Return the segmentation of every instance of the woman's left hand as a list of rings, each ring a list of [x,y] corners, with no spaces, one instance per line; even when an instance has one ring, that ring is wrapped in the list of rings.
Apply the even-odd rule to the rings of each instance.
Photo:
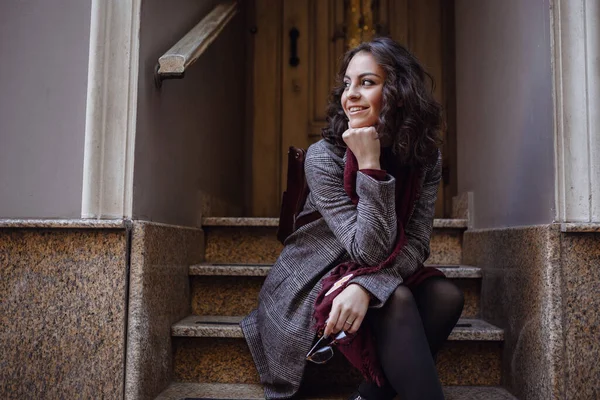
[[[327,337],[332,333],[337,333],[343,330],[348,333],[353,334],[359,329],[368,309],[370,298],[369,292],[358,284],[350,284],[334,299],[329,317],[324,333]]]

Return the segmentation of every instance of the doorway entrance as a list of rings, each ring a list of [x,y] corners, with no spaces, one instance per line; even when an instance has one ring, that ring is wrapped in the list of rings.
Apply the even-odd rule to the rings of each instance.
[[[433,77],[436,83],[434,94],[444,107],[446,128],[443,132],[444,179],[440,185],[435,218],[449,217],[451,210],[451,199],[456,193],[456,145],[455,122],[453,0],[254,0],[248,15],[251,34],[250,44],[253,72],[249,84],[249,110],[252,121],[249,125],[252,137],[252,174],[250,215],[257,217],[278,217],[282,190],[286,187],[287,150],[290,145],[306,148],[321,138],[320,133],[324,126],[328,98],[341,57],[347,49],[376,35],[388,35],[412,51]]]

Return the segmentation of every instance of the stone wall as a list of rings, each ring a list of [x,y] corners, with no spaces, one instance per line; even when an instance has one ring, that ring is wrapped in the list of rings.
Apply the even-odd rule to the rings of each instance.
[[[127,229],[123,226],[115,229],[55,228],[0,228],[0,352],[1,356],[0,379],[0,399],[100,398],[117,399],[122,397],[124,381],[127,275]]]
[[[503,384],[521,400],[572,399],[596,399],[600,397],[600,368],[597,362],[600,357],[600,250],[600,233],[562,232],[560,223],[526,227],[480,230],[469,230],[464,234],[463,263],[483,268],[482,297],[482,318],[506,330],[503,360]]]
[[[125,399],[153,399],[170,384],[172,369],[171,325],[189,315],[191,306],[188,269],[190,265],[201,262],[204,252],[204,236],[202,230],[135,221],[132,233],[127,352],[127,368]]]

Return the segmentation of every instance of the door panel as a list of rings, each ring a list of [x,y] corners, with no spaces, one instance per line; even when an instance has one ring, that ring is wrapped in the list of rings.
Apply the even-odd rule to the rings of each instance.
[[[326,124],[325,118],[329,92],[333,86],[338,62],[344,51],[343,37],[334,41],[335,31],[343,22],[343,1],[335,0],[284,0],[284,32],[289,32],[296,27],[299,33],[297,48],[300,63],[295,66],[286,61],[291,57],[291,43],[284,47],[284,61],[282,65],[282,80],[283,81],[281,147],[282,154],[286,154],[290,145],[304,148],[320,139],[321,130]],[[282,156],[281,165],[281,188],[285,187],[287,168],[287,158]],[[288,34],[287,40],[291,41]]]
[[[249,82],[250,101],[246,108],[252,117],[251,129],[252,141],[252,168],[251,199],[250,212],[251,216],[277,216],[280,203],[281,189],[279,185],[280,178],[281,102],[281,38],[282,5],[280,0],[255,0],[254,12],[249,12],[248,31],[251,43],[249,47],[251,52],[253,73],[251,82]]]
[[[290,145],[304,148],[320,139],[320,133],[325,124],[326,109],[330,91],[334,85],[335,74],[344,51],[350,29],[344,29],[344,24],[348,17],[343,4],[355,4],[348,0],[255,0],[257,32],[254,36],[254,81],[252,87],[254,101],[252,211],[252,216],[278,216],[280,195],[285,186],[287,162],[287,150]],[[436,81],[435,97],[443,104],[448,103],[444,79],[455,79],[444,70],[444,41],[443,29],[447,26],[442,6],[445,0],[379,0],[379,23],[382,30],[388,32],[391,37],[408,47],[419,58]],[[441,183],[436,208],[436,217],[444,217],[445,184]],[[298,61],[297,66],[290,63],[293,48],[290,33],[295,29],[298,34],[295,48]]]
[[[417,57],[420,62],[434,79],[435,85],[434,95],[437,101],[443,104],[444,94],[443,68],[442,33],[442,13],[441,0],[413,0],[408,2],[408,14],[410,17],[408,21],[408,41],[406,44],[409,50]],[[435,213],[436,217],[444,217],[444,208],[445,186],[443,181],[439,184],[438,197],[436,202]],[[445,140],[445,132],[442,130],[442,140]]]
[[[287,169],[287,151],[290,145],[304,148],[308,147],[308,137],[309,107],[307,97],[309,89],[308,78],[310,64],[309,59],[310,36],[309,32],[310,8],[310,1],[283,0],[283,28],[284,42],[282,68],[282,116],[281,133],[282,137],[280,149],[282,156],[280,164],[281,174],[281,188],[285,188]],[[294,45],[292,35],[295,31],[297,37]],[[292,57],[296,57],[297,65],[292,63]],[[296,51],[295,55],[291,52],[294,47]]]

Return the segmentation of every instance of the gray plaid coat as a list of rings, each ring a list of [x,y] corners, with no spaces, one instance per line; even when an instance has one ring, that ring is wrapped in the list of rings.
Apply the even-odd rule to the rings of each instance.
[[[318,210],[324,217],[300,228],[287,239],[283,250],[266,279],[259,296],[258,308],[254,310],[240,323],[260,376],[267,399],[291,398],[299,388],[306,362],[305,357],[315,339],[312,317],[314,304],[321,287],[321,280],[336,266],[342,262],[351,260],[364,265],[378,265],[393,251],[397,228],[395,210],[395,179],[389,175],[385,181],[378,181],[362,173],[357,173],[356,190],[360,200],[355,206],[344,190],[345,149],[322,140],[308,148],[305,170],[310,192],[302,214]],[[415,205],[405,231],[408,241],[392,266],[372,274],[357,277],[350,281],[360,284],[374,296],[373,307],[381,307],[402,281],[415,272],[429,256],[429,246],[438,187],[441,177],[441,155],[435,165],[427,168],[423,176],[421,196]]]

